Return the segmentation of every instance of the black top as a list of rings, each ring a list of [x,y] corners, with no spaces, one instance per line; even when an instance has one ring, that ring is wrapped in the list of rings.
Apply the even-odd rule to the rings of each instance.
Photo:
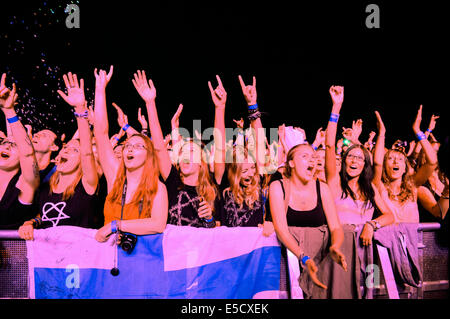
[[[269,221],[272,222],[272,218],[270,208],[270,204],[267,195],[267,199],[265,205],[266,214],[265,215],[265,221]],[[279,171],[276,171],[275,173],[271,175],[269,183],[269,188],[270,186],[270,184],[274,182],[275,181],[280,180],[284,177],[283,176]]]
[[[8,185],[0,202],[0,229],[18,229],[24,222],[36,216],[33,212],[33,205],[25,205],[20,202],[18,198],[21,191],[16,186],[16,185],[21,174],[20,170],[9,182]]]
[[[216,219],[221,222],[221,226],[234,227],[256,227],[260,224],[263,224],[265,209],[264,204],[265,206],[266,197],[261,189],[258,200],[254,202],[252,210],[250,209],[244,201],[241,208],[236,202],[235,198],[230,189],[225,189],[229,187],[229,181],[225,174],[222,179],[222,182],[219,188],[222,195],[221,202],[221,209],[217,215]],[[263,182],[261,178],[261,187]]]
[[[288,206],[287,214],[286,217],[288,226],[301,227],[319,227],[327,224],[326,216],[325,215],[322,204],[320,188],[320,181],[316,179],[316,185],[317,203],[315,208],[311,210],[305,211],[299,211],[295,210]],[[283,192],[283,200],[285,197],[285,192],[283,182],[284,181],[280,180],[280,184],[282,188]]]
[[[169,175],[164,183],[166,186],[168,194],[168,205],[169,203],[168,219],[167,223],[173,225],[184,226],[203,227],[210,228],[215,226],[215,220],[209,223],[198,217],[198,212],[197,207],[201,200],[196,190],[195,186],[186,185],[182,182],[179,171],[172,165]],[[214,205],[216,214],[220,208],[220,201],[217,195]],[[212,214],[215,218],[215,213]]]
[[[97,206],[98,195],[96,194],[90,195],[86,193],[81,180],[80,181],[75,188],[74,194],[68,199],[63,201],[62,198],[62,193],[50,193],[50,188],[49,183],[42,184],[39,193],[37,203],[42,220],[42,228],[46,228],[56,226],[76,226],[86,228],[97,228],[98,221],[95,220],[98,215]]]
[[[441,219],[434,216],[421,205],[420,201],[417,201],[418,205],[419,213],[419,220],[421,223],[426,222],[441,222]],[[440,196],[435,193],[432,188],[429,182],[427,180],[427,182],[423,184],[423,186],[429,189],[433,195],[436,201],[439,201],[440,197]]]
[[[39,171],[40,177],[40,183],[43,184],[49,181],[51,177],[54,173],[56,170],[56,165],[50,163],[47,167],[42,170]]]

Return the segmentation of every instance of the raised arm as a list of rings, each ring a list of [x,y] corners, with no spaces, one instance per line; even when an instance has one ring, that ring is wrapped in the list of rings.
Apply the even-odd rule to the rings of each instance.
[[[418,187],[424,184],[428,179],[431,175],[435,169],[437,165],[437,154],[429,141],[424,133],[420,131],[420,125],[422,118],[422,105],[420,105],[415,121],[413,125],[413,130],[416,136],[417,137],[425,155],[426,163],[420,167],[414,176],[414,181],[416,186]]]
[[[325,138],[325,144],[326,148],[325,155],[325,169],[327,184],[329,185],[334,197],[338,196],[337,191],[340,188],[339,183],[338,173],[336,167],[336,141],[337,125],[344,97],[344,88],[341,86],[331,86],[329,92],[333,103],[332,108],[330,119],[327,126]]]
[[[140,134],[137,130],[130,126],[128,122],[128,118],[123,111],[116,103],[112,103],[113,107],[116,109],[117,113],[117,122],[119,126],[127,135],[129,137],[135,134]]]
[[[374,176],[372,181],[377,188],[381,191],[382,182],[382,178],[383,166],[385,150],[385,139],[386,129],[382,120],[381,116],[378,111],[374,111],[377,119],[378,134],[374,154]]]
[[[227,93],[224,88],[220,78],[217,74],[216,77],[218,85],[214,90],[209,80],[208,85],[215,108],[214,131],[214,146],[215,150],[214,155],[214,174],[216,183],[220,184],[222,180],[223,175],[225,171],[226,138],[225,125],[225,108],[227,97]]]
[[[109,73],[101,69],[97,74],[97,69],[95,69],[94,74],[96,79],[94,107],[94,133],[96,138],[99,160],[105,175],[108,187],[108,192],[112,189],[116,176],[119,165],[119,162],[114,155],[113,148],[109,140],[109,128],[106,99],[106,87],[112,77],[113,71],[113,66],[111,66]]]
[[[21,192],[18,198],[24,202],[31,203],[33,200],[34,192],[40,184],[38,163],[35,156],[35,152],[26,130],[17,116],[14,106],[18,97],[15,84],[13,84],[12,90],[8,89],[5,84],[6,78],[6,74],[3,73],[0,84],[0,107],[5,115],[11,131],[12,136],[18,148],[21,174],[17,185]]]
[[[67,103],[74,108],[74,114],[76,118],[78,127],[78,132],[80,140],[82,179],[83,186],[88,194],[94,194],[97,188],[98,182],[98,176],[92,148],[92,137],[89,125],[88,118],[89,112],[87,107],[87,103],[85,99],[84,88],[84,82],[83,78],[78,81],[76,73],[75,75],[70,72],[66,75],[63,75],[63,79],[67,90],[67,95],[59,89],[57,92],[65,101]]]
[[[165,144],[163,135],[159,120],[155,102],[156,96],[156,89],[151,79],[147,80],[145,72],[139,70],[134,75],[133,84],[139,94],[146,104],[149,121],[149,128],[153,143],[156,151],[161,175],[164,180],[168,179],[172,165],[169,153]]]
[[[259,111],[257,101],[256,78],[254,75],[252,85],[245,85],[245,84],[241,76],[239,75],[239,80],[243,94],[248,106],[250,126],[252,130],[254,135],[256,156],[256,162],[260,174],[267,172],[263,169],[267,166],[266,159],[266,137],[262,123],[260,118],[261,114]]]

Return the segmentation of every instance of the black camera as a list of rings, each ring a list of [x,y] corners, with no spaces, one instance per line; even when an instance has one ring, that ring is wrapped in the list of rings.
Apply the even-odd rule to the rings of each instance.
[[[121,236],[119,246],[125,251],[129,254],[134,250],[137,240],[137,236],[127,233],[121,233]]]

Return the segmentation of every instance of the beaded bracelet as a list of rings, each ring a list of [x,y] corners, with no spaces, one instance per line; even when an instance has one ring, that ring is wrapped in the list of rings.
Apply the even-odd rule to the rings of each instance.
[[[82,113],[78,113],[74,111],[74,113],[75,117],[80,118],[88,118],[88,110],[87,110]]]

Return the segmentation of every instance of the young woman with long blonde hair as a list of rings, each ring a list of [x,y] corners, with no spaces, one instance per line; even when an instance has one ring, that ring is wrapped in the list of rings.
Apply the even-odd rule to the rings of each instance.
[[[177,163],[172,164],[171,158],[164,141],[164,137],[160,125],[155,102],[156,96],[156,90],[151,79],[147,81],[145,71],[138,71],[134,75],[133,83],[137,91],[146,104],[149,120],[149,127],[153,142],[155,146],[157,160],[160,170],[160,174],[168,191],[168,223],[173,225],[211,228],[217,226],[213,216],[214,212],[218,210],[218,191],[209,173],[209,168],[204,158],[202,146],[193,140],[181,140],[179,145],[173,148],[179,151],[176,155]]]

